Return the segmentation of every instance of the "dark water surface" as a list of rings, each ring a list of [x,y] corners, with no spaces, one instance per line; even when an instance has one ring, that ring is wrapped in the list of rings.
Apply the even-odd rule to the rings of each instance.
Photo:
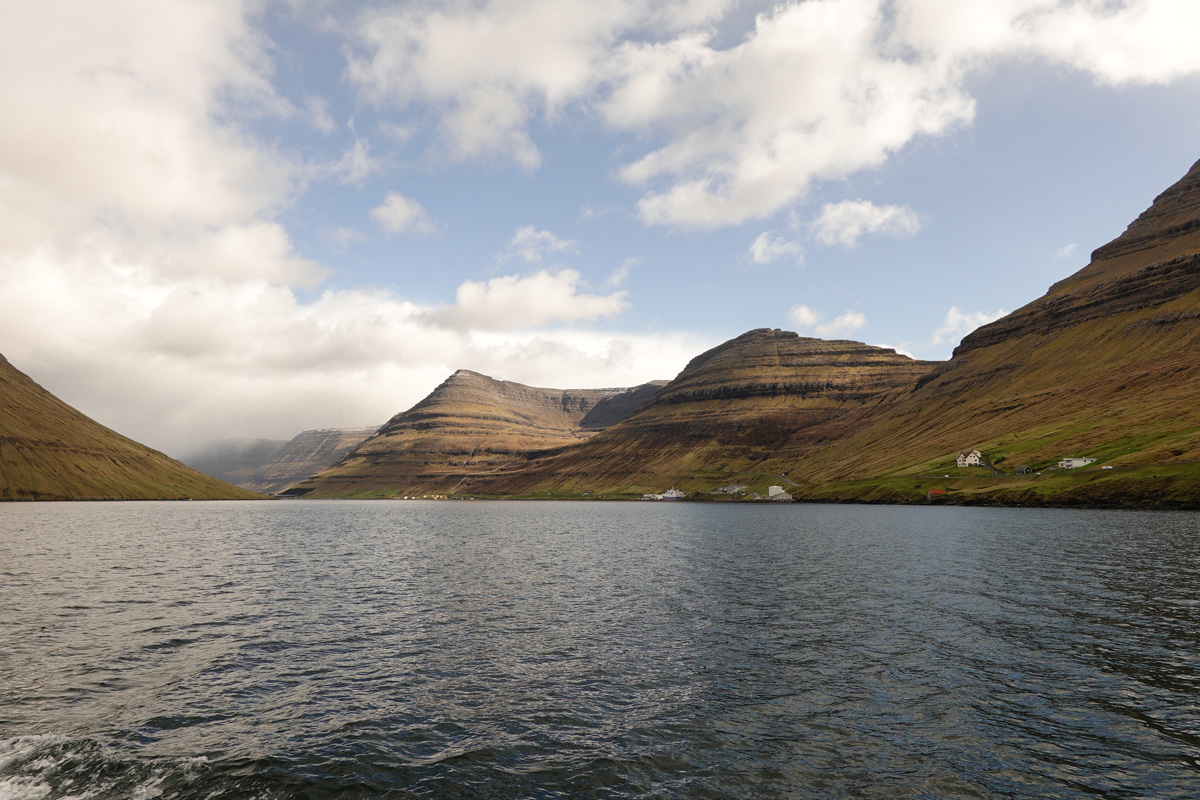
[[[1182,513],[805,506],[726,506],[650,503],[289,502],[0,504],[0,798],[470,797],[1193,798],[1200,796],[1200,514]]]

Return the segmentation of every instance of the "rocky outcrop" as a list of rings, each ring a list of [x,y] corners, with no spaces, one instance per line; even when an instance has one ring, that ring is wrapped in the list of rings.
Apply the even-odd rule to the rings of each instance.
[[[98,423],[55,397],[0,356],[0,500],[167,499],[246,499],[260,496],[196,471],[158,452],[127,438]]]
[[[413,408],[396,415],[333,467],[294,486],[285,494],[297,496],[388,496],[451,491],[473,476],[495,474],[524,463],[532,454],[562,448],[586,440],[633,412],[657,391],[663,382],[627,388],[573,390],[539,388],[496,379],[468,370],[458,370]]]

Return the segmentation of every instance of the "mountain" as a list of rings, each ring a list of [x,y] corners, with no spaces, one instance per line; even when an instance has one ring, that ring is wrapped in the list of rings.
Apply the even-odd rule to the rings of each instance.
[[[495,379],[467,370],[458,370],[413,408],[397,415],[334,466],[284,492],[294,496],[347,496],[362,497],[453,492],[480,474],[496,474],[521,467],[531,453],[562,448],[588,439],[634,412],[662,386],[662,381],[627,389],[568,390],[537,388]]]
[[[519,472],[469,482],[470,491],[489,494],[637,494],[662,491],[673,484],[693,490],[718,488],[723,485],[780,483],[780,479],[762,469],[761,462],[801,443],[817,443],[841,434],[846,425],[895,401],[936,364],[913,360],[892,350],[850,341],[826,341],[779,330],[761,329],[748,332],[696,357],[641,410],[589,441],[555,453],[545,453]]]
[[[1006,476],[969,476],[948,482],[956,499],[977,502],[1130,505],[1200,505],[1200,256],[1200,165],[1198,161],[1181,180],[1164,192],[1115,240],[1093,251],[1088,267],[1052,286],[1043,297],[966,336],[949,361],[932,371],[899,403],[826,449],[800,454],[794,469],[810,486],[807,495],[812,498],[910,500],[935,485],[927,476],[954,475],[953,455],[963,448],[980,448]],[[1084,470],[1057,470],[1057,461],[1070,455],[1097,459]],[[1041,475],[1015,475],[1023,466]]]
[[[181,463],[110,430],[59,400],[0,356],[0,500],[167,499],[251,499],[261,495],[228,484],[190,468]]]
[[[378,430],[378,426],[368,427],[319,429],[304,431],[289,440],[250,439],[217,442],[182,460],[189,465],[205,473],[250,490],[267,494],[277,493],[331,466]]]
[[[379,430],[378,426],[365,427],[320,429],[304,431],[285,444],[274,458],[261,466],[254,476],[243,485],[254,490],[269,494],[278,493],[304,479],[320,472],[336,463],[352,450]]]
[[[639,410],[588,440],[539,449],[525,457],[467,465],[447,491],[483,496],[633,496],[677,486],[695,496],[730,497],[721,487],[746,486],[750,496],[778,483],[799,499],[830,501],[983,503],[987,504],[1200,507],[1200,161],[1111,243],[1095,250],[1087,267],[1050,287],[1044,296],[967,336],[946,363],[917,362],[890,351],[853,342],[826,342],[776,330],[754,330],[699,356]],[[988,466],[958,468],[954,456],[964,449],[981,449]],[[1068,457],[1095,459],[1079,470],[1058,466]],[[407,432],[418,442],[422,435],[418,417],[408,417]]]
[[[211,442],[198,449],[181,456],[178,460],[195,469],[229,483],[249,488],[248,483],[255,480],[264,466],[275,458],[287,444],[288,440],[254,438],[250,439],[230,439]]]

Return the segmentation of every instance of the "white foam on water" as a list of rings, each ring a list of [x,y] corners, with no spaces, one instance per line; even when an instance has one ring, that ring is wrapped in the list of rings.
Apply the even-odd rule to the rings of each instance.
[[[49,795],[52,790],[51,786],[36,779],[22,776],[13,776],[11,777],[0,777],[0,800],[40,800]]]

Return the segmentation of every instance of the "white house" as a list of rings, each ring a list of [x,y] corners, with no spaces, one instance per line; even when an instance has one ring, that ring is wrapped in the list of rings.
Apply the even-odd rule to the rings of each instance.
[[[961,451],[957,457],[957,467],[980,466],[984,465],[982,452],[975,449]]]
[[[780,486],[776,485],[768,486],[768,499],[776,501],[784,501],[784,502],[793,500],[794,498]]]
[[[1069,457],[1063,459],[1058,462],[1058,467],[1062,469],[1075,469],[1092,463],[1097,459],[1084,457]]]

